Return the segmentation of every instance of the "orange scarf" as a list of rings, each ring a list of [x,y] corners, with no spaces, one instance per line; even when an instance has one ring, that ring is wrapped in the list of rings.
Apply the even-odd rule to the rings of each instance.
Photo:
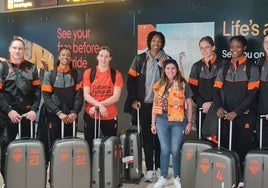
[[[174,82],[170,88],[169,90],[168,99],[168,106],[167,111],[168,117],[168,121],[183,121],[184,117],[185,101],[184,89],[184,85],[183,84],[183,89],[179,89],[178,82]],[[162,107],[163,109],[162,97],[165,91],[165,89],[166,85],[165,85],[160,88],[159,87],[159,81],[156,83],[155,83],[153,88],[154,92],[153,111],[153,113],[158,114],[162,114],[163,112]]]

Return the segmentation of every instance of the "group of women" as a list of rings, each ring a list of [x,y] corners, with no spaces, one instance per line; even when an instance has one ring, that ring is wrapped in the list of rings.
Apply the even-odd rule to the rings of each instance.
[[[164,53],[163,49],[165,42],[163,35],[156,31],[154,31],[149,34],[147,39],[148,49],[146,53],[145,65],[147,69],[140,71],[135,68],[135,61],[139,55],[135,57],[129,70],[129,74],[131,86],[128,85],[128,91],[133,93],[133,88],[144,88],[145,93],[138,93],[134,96],[132,106],[134,109],[137,102],[143,112],[141,122],[143,131],[143,139],[148,141],[149,136],[145,134],[149,127],[151,127],[151,133],[158,137],[151,137],[150,146],[144,145],[144,150],[150,150],[151,153],[145,151],[145,162],[155,159],[155,168],[153,171],[153,165],[146,164],[146,168],[145,181],[153,181],[153,175],[157,175],[157,181],[154,187],[159,188],[164,187],[167,183],[170,154],[172,155],[172,162],[174,181],[174,187],[181,188],[180,177],[180,151],[185,134],[187,134],[191,131],[193,120],[193,109],[191,100],[192,98],[198,109],[202,109],[201,124],[208,116],[207,115],[211,110],[216,118],[222,118],[222,135],[221,146],[228,148],[229,122],[233,122],[232,148],[238,155],[240,159],[242,170],[243,172],[243,162],[248,151],[256,146],[253,140],[256,139],[254,133],[258,128],[258,121],[256,121],[259,114],[268,114],[265,91],[267,79],[267,57],[263,60],[256,64],[247,58],[245,53],[247,46],[247,39],[243,36],[235,36],[231,37],[229,46],[232,57],[229,59],[223,59],[216,55],[216,48],[213,39],[208,36],[203,37],[199,42],[199,46],[202,57],[200,60],[193,64],[190,74],[188,82],[184,79],[182,74],[176,61]],[[160,175],[157,169],[158,157],[151,154],[158,154],[157,138],[159,139],[160,147]],[[217,142],[217,131],[214,136],[204,132],[208,139]],[[265,35],[263,46],[267,55],[268,37]],[[162,67],[162,74],[156,79],[158,67]],[[145,78],[143,82],[139,81],[142,74]],[[267,134],[267,128],[264,128],[264,134]],[[267,124],[268,115],[266,118],[264,126]],[[198,112],[195,117],[198,121]],[[150,97],[152,90],[154,95]],[[264,140],[264,146],[267,141]],[[217,122],[213,126],[217,126]]]
[[[142,135],[145,158],[146,173],[144,178],[145,182],[152,182],[156,176],[157,181],[154,187],[159,188],[164,187],[167,183],[169,163],[171,153],[174,181],[174,187],[180,188],[180,150],[184,139],[184,135],[190,133],[194,120],[192,99],[198,108],[202,108],[202,123],[206,117],[206,114],[213,108],[217,117],[224,119],[222,124],[228,124],[232,120],[234,124],[233,137],[233,150],[238,153],[242,167],[246,153],[253,147],[252,142],[256,128],[256,119],[258,114],[268,114],[268,107],[266,97],[268,66],[268,60],[267,56],[256,65],[250,62],[244,54],[247,46],[247,39],[242,36],[233,36],[230,40],[230,50],[232,57],[228,60],[223,60],[215,54],[216,49],[213,39],[208,36],[201,38],[199,45],[202,59],[193,64],[188,82],[184,77],[176,61],[164,52],[165,38],[161,32],[153,31],[148,34],[147,41],[148,49],[142,54],[135,56],[129,68],[127,86],[130,108],[135,109],[140,108]],[[56,69],[46,72],[42,81],[41,90],[44,101],[43,106],[49,135],[49,144],[61,136],[61,121],[65,124],[65,136],[72,136],[72,124],[77,121],[79,113],[85,100],[84,124],[85,128],[85,138],[90,144],[94,138],[94,121],[96,112],[100,115],[102,135],[117,135],[118,124],[117,120],[118,112],[116,105],[120,98],[124,85],[122,75],[117,69],[113,77],[111,65],[112,53],[110,47],[102,46],[97,53],[97,67],[86,69],[83,75],[77,70],[72,68],[71,50],[67,48],[60,49]],[[228,147],[228,126],[222,126],[223,147]],[[265,36],[263,46],[268,55],[268,36]],[[268,116],[266,116],[265,125],[268,124]],[[264,145],[268,145],[268,141],[264,139]],[[263,134],[268,134],[266,127]]]
[[[91,82],[91,69],[87,69],[82,76],[78,70],[72,69],[71,58],[71,50],[67,48],[60,49],[56,70],[53,70],[45,73],[41,89],[44,99],[44,106],[47,112],[45,116],[47,119],[46,123],[49,130],[50,146],[54,140],[61,137],[61,121],[63,121],[65,126],[64,132],[65,136],[72,136],[73,123],[77,120],[78,115],[83,105],[85,99],[85,111],[84,115],[85,127],[85,138],[91,146],[91,143],[94,138],[94,126],[95,114],[99,112],[101,119],[101,131],[103,135],[116,136],[117,134],[117,121],[118,111],[115,103],[119,100],[124,85],[121,73],[116,70],[114,83],[112,82],[111,73],[110,62],[112,58],[112,53],[109,47],[104,46],[99,49],[97,56],[98,64],[95,68],[94,78]],[[98,111],[96,111],[96,107],[98,107]]]

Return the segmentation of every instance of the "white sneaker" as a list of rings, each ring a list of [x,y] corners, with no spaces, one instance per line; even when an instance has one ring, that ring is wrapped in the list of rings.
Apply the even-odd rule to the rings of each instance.
[[[154,174],[152,170],[148,171],[147,170],[146,174],[144,178],[144,182],[152,182],[153,180],[153,178]]]
[[[168,184],[168,183],[167,179],[162,176],[160,177],[159,177],[158,181],[155,183],[154,188],[162,188]]]
[[[157,170],[155,172],[156,177],[158,180],[161,175],[161,171],[160,168],[157,168]]]
[[[239,188],[244,188],[244,182],[239,182],[238,187]]]
[[[181,188],[181,182],[179,177],[176,177],[174,180],[174,187],[177,188]]]

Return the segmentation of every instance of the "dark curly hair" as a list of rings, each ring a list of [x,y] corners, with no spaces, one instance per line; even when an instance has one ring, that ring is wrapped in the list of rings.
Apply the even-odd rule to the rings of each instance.
[[[164,37],[163,33],[156,31],[152,31],[148,34],[147,39],[147,45],[150,50],[151,47],[150,46],[152,39],[155,35],[158,35],[161,39],[162,43],[162,47],[161,45],[160,50],[164,50],[163,49],[165,45],[165,35]]]

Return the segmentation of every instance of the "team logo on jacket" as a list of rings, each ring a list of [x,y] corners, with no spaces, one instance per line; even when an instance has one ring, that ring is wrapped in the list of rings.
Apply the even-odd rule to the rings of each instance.
[[[245,127],[245,129],[251,128],[250,127],[249,123],[246,123],[244,127]]]
[[[243,72],[246,72],[246,64],[243,68]]]

